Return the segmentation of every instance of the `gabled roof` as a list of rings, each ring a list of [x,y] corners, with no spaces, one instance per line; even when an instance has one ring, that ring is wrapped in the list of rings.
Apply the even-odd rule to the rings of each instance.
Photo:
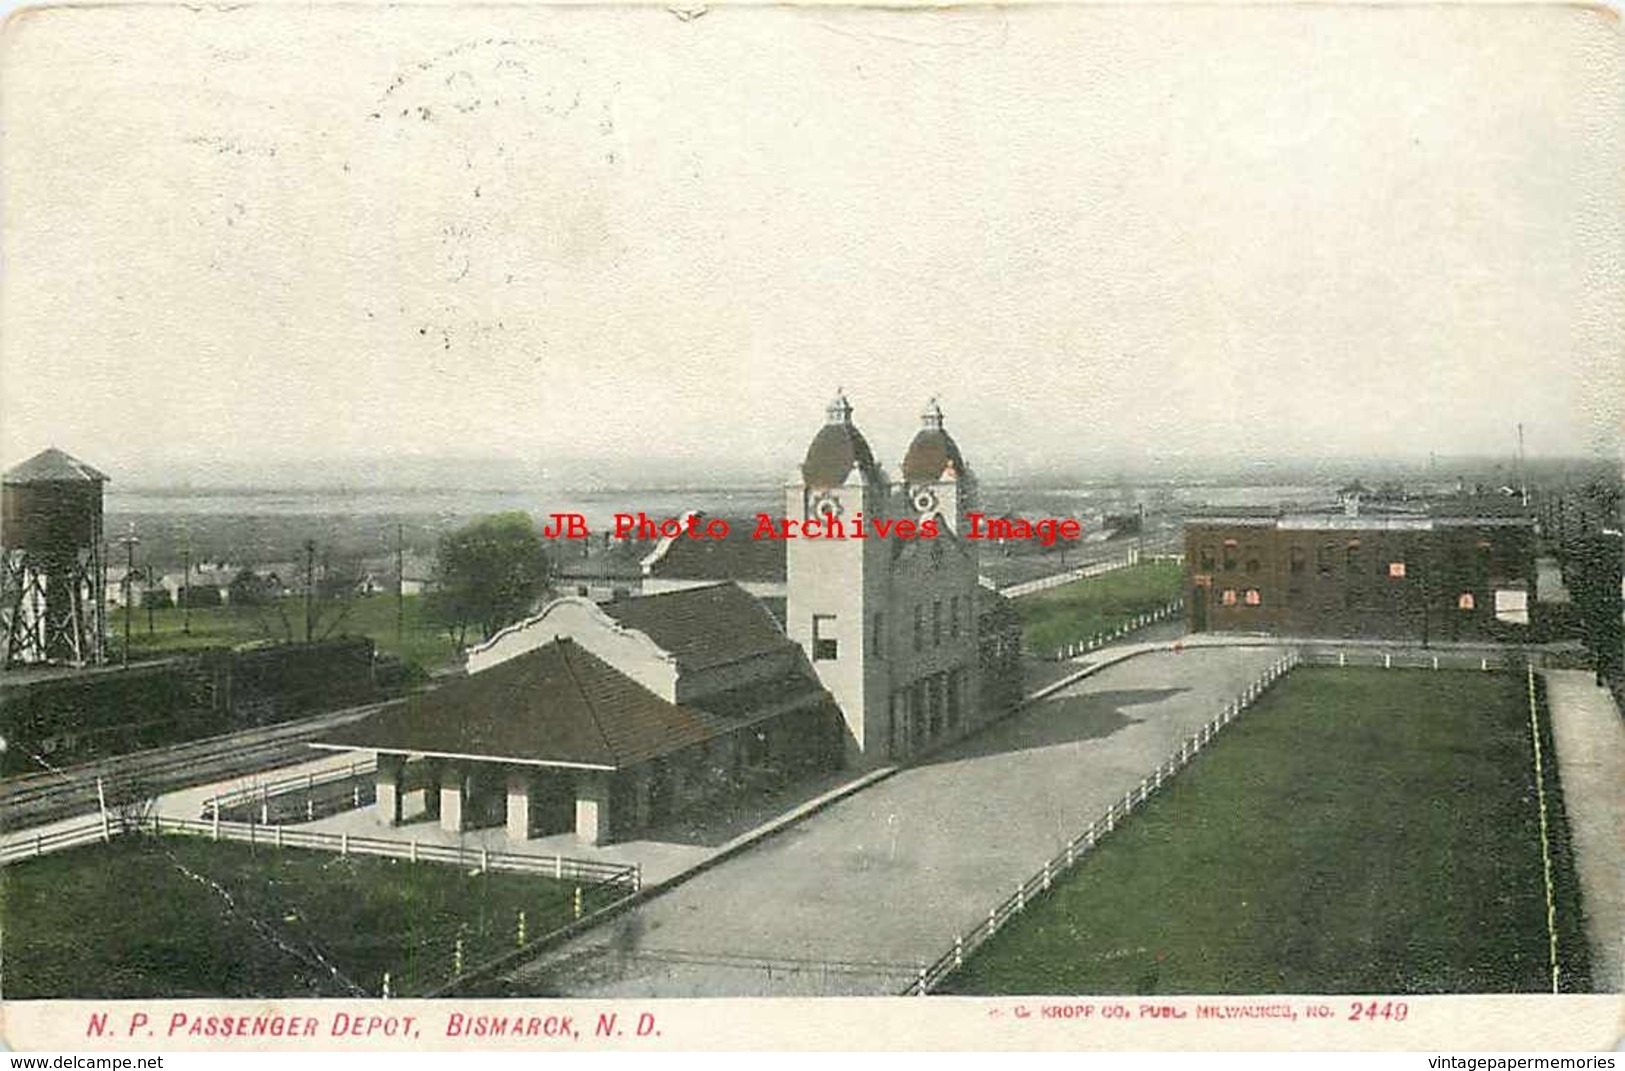
[[[753,538],[757,521],[753,519],[729,519],[729,535],[722,539],[695,539],[679,536],[662,542],[648,562],[647,576],[665,579],[698,580],[728,580],[759,583],[783,583],[787,576],[787,556],[785,540]]]
[[[109,478],[98,470],[58,449],[51,447],[18,464],[4,474],[3,480],[6,484],[108,482]]]
[[[792,643],[763,603],[732,582],[621,600],[602,605],[600,610],[624,627],[641,631],[659,647],[677,658],[681,672],[722,664],[781,649]]]
[[[567,638],[559,640],[381,711],[324,737],[317,746],[509,761],[529,764],[620,769],[708,740],[732,728],[727,718],[665,701]]]

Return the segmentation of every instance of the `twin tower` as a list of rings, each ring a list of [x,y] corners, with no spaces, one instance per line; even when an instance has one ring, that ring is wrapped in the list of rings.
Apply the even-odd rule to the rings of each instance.
[[[961,538],[966,513],[977,509],[975,481],[934,400],[928,404],[895,483],[890,480],[852,419],[853,406],[838,392],[785,495],[787,519],[863,519],[868,538],[787,540],[787,628],[843,712],[848,763],[864,767],[907,758],[966,733],[981,723],[979,630],[981,593],[975,543]],[[871,520],[936,519],[937,538],[877,538]]]

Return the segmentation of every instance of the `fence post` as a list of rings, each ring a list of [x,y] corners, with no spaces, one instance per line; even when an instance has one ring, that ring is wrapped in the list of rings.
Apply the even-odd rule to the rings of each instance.
[[[1488,667],[1487,664],[1487,658],[1481,658],[1481,670],[1487,671]]]
[[[1391,654],[1385,651],[1384,656],[1384,668],[1386,669],[1391,668]]]
[[[1432,669],[1435,671],[1439,669],[1439,659],[1437,655],[1432,656]]]
[[[391,996],[390,973],[386,971],[383,974],[382,980],[381,999],[390,999]]]
[[[582,890],[580,886],[576,886],[574,892],[574,898],[573,902],[574,910],[574,918],[578,920],[582,917]]]
[[[488,847],[482,845],[480,851],[481,871],[489,871],[489,851]]]
[[[526,942],[526,914],[524,910],[518,911],[516,946],[522,948]]]
[[[562,880],[563,876],[562,863],[562,856],[557,854],[554,856],[554,874],[555,880]]]
[[[220,817],[218,799],[213,801],[212,814],[212,839],[217,842],[220,838]]]
[[[1016,893],[1016,911],[1019,913],[1025,910],[1025,895],[1024,884],[1018,886]]]
[[[354,809],[361,807],[360,792],[360,785],[355,783],[352,787],[352,801]]]
[[[414,864],[418,862],[418,842],[414,839],[409,842],[409,859]]]
[[[454,942],[453,957],[453,973],[454,977],[461,976],[463,972],[464,952],[464,943],[463,938],[460,933]]]
[[[1339,651],[1338,656],[1338,664],[1340,668],[1346,666],[1346,652]]]
[[[34,854],[36,857],[43,854],[42,835],[37,832],[34,838]]]
[[[348,856],[349,834],[344,832],[341,836],[341,855]]]
[[[926,970],[923,966],[918,969],[917,990],[917,995],[922,997],[928,995],[926,979]]]
[[[962,935],[956,934],[954,942],[954,964],[956,968],[962,967],[963,963],[963,939]]]
[[[990,908],[988,916],[988,928],[989,936],[997,932],[997,912],[996,908]]]
[[[283,845],[283,832],[281,824],[273,827],[275,840],[275,845],[279,850]]]
[[[1074,843],[1069,840],[1066,850],[1066,865],[1069,870],[1075,865],[1075,850]]]
[[[1051,886],[1051,867],[1050,863],[1047,859],[1043,865],[1042,874],[1042,886],[1044,890],[1049,890]]]

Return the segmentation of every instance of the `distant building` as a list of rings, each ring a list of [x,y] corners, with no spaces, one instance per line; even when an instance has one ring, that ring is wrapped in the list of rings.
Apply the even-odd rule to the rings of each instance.
[[[1186,518],[1187,614],[1192,631],[1264,632],[1288,635],[1389,638],[1422,641],[1523,639],[1536,589],[1535,534],[1533,518],[1507,499],[1449,499],[1407,510],[1363,508],[1365,489],[1356,484],[1340,491],[1341,507],[1326,511],[1226,510]]]

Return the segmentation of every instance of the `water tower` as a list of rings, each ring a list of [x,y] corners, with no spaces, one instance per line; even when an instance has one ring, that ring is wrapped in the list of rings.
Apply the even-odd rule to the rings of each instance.
[[[3,630],[3,665],[8,668],[19,663],[99,664],[104,661],[103,489],[105,474],[53,447],[8,470],[0,480],[0,555],[4,558],[0,585],[0,626]]]

